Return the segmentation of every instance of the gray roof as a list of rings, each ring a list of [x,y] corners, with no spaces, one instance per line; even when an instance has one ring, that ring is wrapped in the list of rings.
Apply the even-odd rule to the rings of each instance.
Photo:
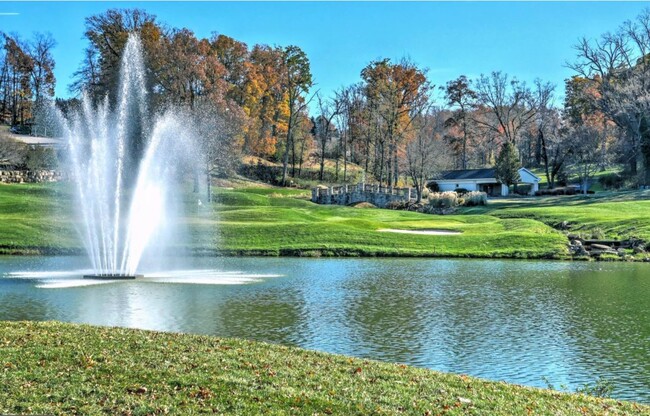
[[[456,170],[442,171],[439,180],[455,180],[478,179],[493,179],[496,177],[494,168],[487,168],[483,169]]]

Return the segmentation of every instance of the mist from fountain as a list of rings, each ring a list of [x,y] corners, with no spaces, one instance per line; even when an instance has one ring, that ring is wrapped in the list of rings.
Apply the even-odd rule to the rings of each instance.
[[[95,275],[126,276],[135,275],[141,259],[154,238],[158,248],[165,246],[165,228],[176,213],[171,212],[176,206],[170,202],[171,185],[178,174],[175,169],[183,147],[190,142],[178,112],[168,111],[151,122],[147,120],[147,95],[141,42],[137,35],[130,35],[125,47],[121,61],[119,86],[116,102],[112,109],[108,98],[95,107],[88,96],[83,95],[81,109],[70,117],[61,119],[62,131],[67,140],[72,173],[76,187],[78,211],[83,224],[79,229]]]

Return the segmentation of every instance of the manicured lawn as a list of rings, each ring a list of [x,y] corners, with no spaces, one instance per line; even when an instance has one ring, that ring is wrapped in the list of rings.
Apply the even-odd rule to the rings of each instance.
[[[472,215],[436,216],[409,212],[332,206],[320,206],[307,201],[308,193],[301,190],[269,188],[251,188],[231,190],[216,189],[215,204],[196,208],[196,195],[187,195],[187,212],[192,214],[185,218],[191,232],[190,247],[196,252],[210,254],[315,255],[508,257],[533,258],[560,258],[566,255],[566,240],[560,233],[537,221],[530,219],[503,219],[488,215]],[[62,184],[0,186],[0,250],[5,253],[26,252],[81,252],[81,246],[76,235],[70,186]],[[382,228],[415,229],[439,229],[461,231],[461,235],[447,236],[412,235],[377,232]]]
[[[187,199],[186,222],[190,230],[189,247],[197,253],[208,254],[276,255],[419,256],[541,258],[563,258],[567,257],[566,236],[552,228],[564,222],[570,226],[570,232],[596,238],[624,238],[635,237],[650,241],[650,191],[611,192],[585,196],[491,199],[488,206],[461,209],[457,215],[439,216],[400,211],[317,205],[310,202],[308,190],[268,188],[215,189],[215,203],[196,207],[197,195],[177,193]],[[41,185],[0,185],[0,253],[54,253],[83,252],[75,230],[72,192],[68,184],[45,184]],[[377,232],[386,228],[413,230],[433,229],[459,231],[460,235],[418,235]]]
[[[0,184],[0,253],[5,254],[37,252],[41,253],[79,251],[79,244],[71,211],[72,204],[71,199],[70,186],[65,184],[14,184],[8,185]]]
[[[350,415],[380,414],[517,415],[535,414],[556,415],[633,415],[650,414],[650,408],[644,405],[485,381],[461,375],[452,375],[396,364],[388,364],[250,341],[116,328],[95,327],[51,322],[0,322],[0,413],[68,415],[72,414],[105,415],[195,414],[206,413],[247,415],[263,414]]]
[[[606,192],[585,196],[580,195],[536,198],[504,199],[492,200],[489,206],[464,210],[464,214],[473,214],[489,215],[501,218],[517,218],[538,220],[555,227],[565,221],[569,224],[572,233],[599,238],[616,238],[621,239],[635,237],[643,239],[650,242],[650,191],[628,191],[626,192]]]
[[[530,219],[503,219],[485,215],[466,215],[438,216],[400,211],[316,205],[306,200],[307,194],[303,191],[264,189],[218,191],[216,204],[208,211],[186,219],[192,228],[197,251],[211,246],[232,253],[256,252],[268,254],[320,255],[419,256],[504,257],[538,258],[561,257],[566,253],[566,238],[546,225]],[[415,235],[377,232],[384,228],[413,230],[434,229],[460,231],[461,235],[447,236]]]

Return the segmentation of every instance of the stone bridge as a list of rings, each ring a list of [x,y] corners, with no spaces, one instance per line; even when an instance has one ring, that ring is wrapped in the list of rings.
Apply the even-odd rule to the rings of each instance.
[[[360,183],[356,185],[343,185],[327,187],[313,188],[311,201],[319,204],[330,205],[348,205],[361,202],[367,202],[379,207],[384,208],[388,203],[396,201],[407,201],[416,198],[416,192],[411,188],[401,188],[387,187],[375,184],[368,184]]]

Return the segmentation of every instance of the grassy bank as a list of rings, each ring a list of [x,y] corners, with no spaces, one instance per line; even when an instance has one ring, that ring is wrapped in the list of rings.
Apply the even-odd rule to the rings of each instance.
[[[446,374],[394,364],[387,364],[249,341],[115,328],[94,327],[59,323],[0,322],[0,413],[21,414],[101,414],[122,415],[215,413],[222,414],[398,414],[501,415],[524,414],[581,415],[615,415],[650,414],[650,408],[642,405],[485,381],[470,377]]]
[[[487,207],[464,208],[456,215],[439,216],[400,211],[317,205],[308,201],[309,193],[302,190],[254,187],[231,189],[216,188],[214,204],[196,205],[197,195],[178,193],[186,199],[186,222],[191,235],[184,244],[197,254],[344,256],[400,256],[514,258],[567,258],[567,237],[553,228],[564,222],[570,227],[569,231],[590,238],[623,238],[635,237],[650,241],[650,191],[603,193],[587,196],[570,196],[531,198],[492,199]],[[83,252],[75,230],[70,184],[45,184],[41,185],[0,185],[0,254],[46,254]],[[381,229],[420,230],[436,229],[457,231],[462,234],[452,236],[399,234],[377,231]]]
[[[488,207],[473,208],[464,210],[464,214],[481,215],[488,215],[500,218],[509,218],[534,219],[556,227],[565,221],[571,233],[584,235],[588,237],[623,239],[635,237],[650,242],[650,191],[626,191],[624,192],[604,192],[586,196],[581,195],[552,197],[492,200]]]

